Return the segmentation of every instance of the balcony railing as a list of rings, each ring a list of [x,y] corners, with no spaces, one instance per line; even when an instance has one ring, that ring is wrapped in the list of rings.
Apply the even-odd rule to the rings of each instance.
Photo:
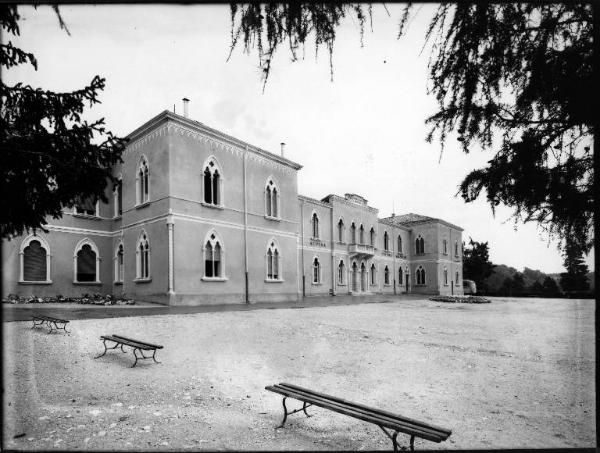
[[[348,247],[348,252],[351,254],[355,254],[368,255],[373,256],[375,252],[374,250],[374,246],[365,244],[358,244],[354,243],[356,244],[349,244]]]

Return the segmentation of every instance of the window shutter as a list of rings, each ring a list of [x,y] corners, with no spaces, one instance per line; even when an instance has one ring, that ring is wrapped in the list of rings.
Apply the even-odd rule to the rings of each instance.
[[[23,269],[24,273],[23,277],[25,281],[45,281],[47,276],[47,271],[46,250],[41,246],[40,242],[35,240],[30,242],[29,246],[26,247],[24,251],[23,262]]]

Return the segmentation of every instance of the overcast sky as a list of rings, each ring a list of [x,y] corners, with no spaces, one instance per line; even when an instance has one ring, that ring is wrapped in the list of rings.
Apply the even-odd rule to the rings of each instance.
[[[426,143],[425,118],[436,112],[435,99],[427,94],[428,50],[420,54],[427,22],[436,5],[425,4],[411,23],[406,37],[396,40],[402,5],[387,5],[391,18],[380,5],[374,6],[373,33],[367,26],[362,49],[357,24],[349,18],[338,32],[333,54],[334,78],[330,80],[328,54],[323,47],[316,59],[313,46],[306,46],[305,59],[292,64],[285,45],[277,53],[267,86],[263,94],[257,54],[245,55],[240,46],[226,62],[231,42],[230,13],[226,5],[81,5],[60,7],[72,36],[59,29],[57,17],[49,7],[21,6],[21,37],[10,37],[13,43],[38,57],[39,71],[24,65],[3,74],[6,83],[22,82],[56,91],[71,91],[89,84],[96,74],[106,78],[108,86],[100,96],[102,103],[89,112],[88,119],[105,117],[109,130],[124,136],[166,108],[182,114],[182,97],[190,98],[190,118],[278,154],[281,142],[286,142],[286,157],[304,166],[298,175],[299,193],[319,199],[329,194],[358,193],[379,211],[380,217],[411,212],[441,218],[464,228],[463,238],[489,242],[491,260],[522,270],[524,266],[546,272],[562,272],[562,258],[554,241],[550,241],[534,224],[513,224],[508,207],[500,207],[494,217],[484,198],[468,205],[455,195],[462,178],[473,169],[483,166],[493,155],[475,148],[468,156],[459,150],[455,137],[451,137],[440,160],[440,143]],[[593,253],[585,260],[593,271]]]

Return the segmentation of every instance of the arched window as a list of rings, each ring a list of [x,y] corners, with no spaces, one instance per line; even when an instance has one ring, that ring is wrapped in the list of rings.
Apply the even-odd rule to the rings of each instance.
[[[458,247],[458,243],[456,240],[454,246],[455,251],[454,252],[455,256],[459,257]]]
[[[361,224],[359,228],[359,242],[360,244],[364,244],[364,228],[362,224]]]
[[[403,286],[403,273],[402,268],[399,268],[398,271],[398,282],[399,286]]]
[[[420,255],[425,253],[424,250],[424,239],[419,235],[416,240],[415,242],[416,250],[416,254]]]
[[[115,258],[115,283],[122,283],[124,280],[124,249],[122,241],[118,246],[116,251]]]
[[[338,242],[344,243],[344,235],[345,229],[343,220],[340,217],[338,224]]]
[[[389,285],[390,280],[389,275],[389,269],[387,265],[386,264],[384,271],[384,283],[387,285]]]
[[[358,267],[356,262],[354,261],[352,264],[352,291],[357,291],[358,289]]]
[[[352,222],[351,227],[351,243],[354,244],[356,243],[356,227],[354,222]]]
[[[315,257],[313,263],[313,283],[320,283],[321,266],[317,257]]]
[[[447,268],[444,268],[444,285],[448,285],[448,272]]]
[[[443,251],[443,254],[447,255],[448,254],[447,247],[447,240],[445,239],[443,239],[442,247]]]
[[[374,264],[372,264],[370,269],[371,279],[371,285],[376,285],[376,268]]]
[[[425,271],[420,265],[416,272],[416,284],[419,285],[425,285]]]
[[[203,168],[203,202],[210,205],[218,206],[222,206],[222,173],[220,170],[216,160],[214,157],[210,157],[206,162]]]
[[[78,243],[75,249],[74,258],[74,282],[90,282],[99,283],[99,266],[100,258],[98,250],[95,244],[89,239],[85,238]]]
[[[400,235],[398,235],[397,240],[397,247],[398,253],[403,253],[402,239]]]
[[[281,280],[280,263],[280,257],[277,245],[273,239],[269,245],[266,256],[267,264],[267,280]]]
[[[340,262],[338,266],[338,283],[339,285],[343,285],[345,280],[345,266],[343,260],[340,260]]]
[[[279,192],[275,183],[272,178],[268,178],[265,190],[265,198],[266,212],[266,216],[275,218],[279,218]]]
[[[113,195],[114,209],[114,217],[118,217],[122,215],[122,177],[123,176],[119,175],[114,187]]]
[[[370,232],[370,245],[373,246],[375,245],[375,231],[373,227],[371,227]]]
[[[383,240],[384,250],[388,251],[389,249],[389,239],[387,231],[383,233],[385,234],[384,235]]]
[[[142,231],[138,240],[136,251],[137,259],[136,271],[136,275],[138,279],[150,279],[150,255],[149,242],[148,237],[145,231]]]
[[[136,178],[137,196],[137,205],[145,203],[149,201],[149,168],[148,164],[147,159],[143,156],[140,160]]]
[[[312,237],[315,238],[319,238],[319,221],[318,217],[316,213],[313,213],[311,220],[312,226]]]
[[[205,278],[223,278],[224,274],[224,255],[221,242],[216,233],[212,232],[206,240],[204,249],[205,271]]]
[[[21,245],[20,256],[20,282],[42,282],[51,283],[50,278],[50,258],[49,247],[46,241],[39,236],[31,235],[24,240]]]
[[[459,273],[460,272],[456,271],[455,276],[455,284],[458,285],[459,283]]]

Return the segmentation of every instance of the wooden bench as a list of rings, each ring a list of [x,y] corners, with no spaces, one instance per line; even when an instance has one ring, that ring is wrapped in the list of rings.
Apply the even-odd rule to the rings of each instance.
[[[132,367],[135,367],[139,359],[153,359],[155,363],[159,363],[155,357],[156,351],[163,348],[163,346],[149,343],[114,334],[112,335],[104,335],[99,338],[103,341],[104,349],[106,350],[94,359],[99,358],[105,355],[108,349],[115,349],[120,346],[122,352],[126,352],[122,347],[127,346],[132,348],[135,361]],[[107,340],[115,343],[115,347],[107,348],[106,344]],[[152,356],[146,357],[142,351],[153,351]],[[140,356],[137,355],[136,351],[139,351]]]
[[[306,409],[313,405],[327,409],[377,425],[392,441],[394,450],[398,451],[397,434],[402,433],[410,435],[410,449],[414,451],[414,438],[418,437],[438,443],[447,439],[452,434],[450,430],[381,410],[328,395],[290,384],[282,383],[266,387],[264,389],[283,395],[283,401],[284,415],[282,423],[276,428],[282,428],[286,422],[287,416],[297,412],[302,411],[309,417]],[[302,408],[288,412],[286,405],[286,398],[292,398],[303,402]]]
[[[69,323],[69,320],[65,320],[53,317],[34,314],[32,317],[33,324],[32,328],[42,325],[46,323],[50,330],[48,333],[52,333],[53,330],[63,330],[68,333],[70,333],[66,329],[66,324]],[[58,324],[62,324],[62,327],[59,327]],[[37,324],[36,321],[40,321]]]

